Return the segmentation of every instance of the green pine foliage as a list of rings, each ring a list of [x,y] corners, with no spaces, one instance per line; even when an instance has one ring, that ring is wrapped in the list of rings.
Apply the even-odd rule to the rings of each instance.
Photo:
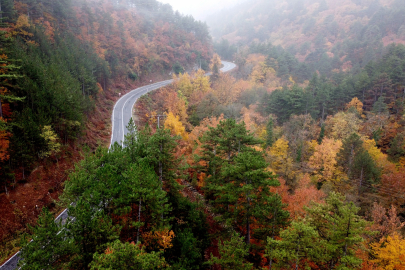
[[[163,257],[161,256],[162,252],[154,252],[148,253],[141,247],[132,243],[123,243],[118,240],[111,244],[108,248],[106,253],[98,253],[94,254],[94,259],[90,265],[90,269],[98,270],[117,269],[142,270],[167,269],[165,261]]]
[[[176,236],[173,241],[173,247],[165,251],[165,257],[170,265],[174,268],[183,269],[203,269],[203,265],[205,261],[205,251],[211,244],[210,240],[209,227],[207,220],[207,216],[204,212],[204,205],[201,203],[193,203],[179,194],[171,192],[169,195],[169,201],[172,209],[168,215],[175,218],[170,221],[171,227]]]
[[[236,229],[242,226],[245,233],[246,244],[251,245],[251,239],[258,241],[265,240],[269,236],[274,237],[280,228],[287,224],[289,215],[283,208],[280,197],[270,192],[269,188],[280,184],[273,174],[266,171],[267,165],[261,152],[256,150],[251,146],[260,145],[262,142],[253,137],[246,129],[244,124],[238,124],[232,118],[220,122],[218,126],[210,129],[202,136],[203,148],[203,155],[197,159],[202,160],[208,165],[198,168],[208,175],[204,189],[204,194],[211,203],[219,221],[226,226]],[[252,229],[254,223],[256,228]]]
[[[277,116],[277,120],[282,123],[288,120],[291,115],[309,114],[315,119],[325,120],[328,115],[332,115],[346,107],[343,107],[355,97],[358,97],[363,104],[366,110],[381,114],[389,112],[396,114],[403,110],[402,99],[404,95],[402,88],[404,84],[403,71],[405,60],[405,46],[393,44],[389,46],[385,55],[377,61],[371,61],[365,66],[363,70],[352,71],[351,73],[336,73],[328,77],[315,74],[309,82],[308,87],[302,87],[295,85],[276,90],[265,96],[260,104],[261,110],[269,114],[273,114]]]
[[[128,267],[128,269],[150,269],[163,268],[170,265],[177,269],[202,269],[205,261],[205,251],[210,245],[209,229],[203,205],[193,203],[178,193],[178,187],[174,183],[173,164],[177,162],[173,155],[173,150],[177,145],[177,138],[171,136],[169,131],[161,129],[152,134],[149,128],[138,131],[131,120],[128,126],[130,131],[126,136],[123,149],[119,144],[112,145],[111,149],[99,149],[93,154],[88,156],[76,166],[75,171],[70,174],[61,201],[64,205],[69,205],[68,210],[70,218],[63,224],[56,225],[51,214],[45,211],[37,226],[33,228],[35,243],[23,242],[22,265],[27,269],[31,269],[24,262],[34,262],[38,269],[46,268],[55,269],[62,267],[73,269],[109,269],[113,267]],[[152,240],[144,237],[145,233],[159,232],[163,230],[173,231],[175,237],[167,245],[164,252],[158,244],[159,239]],[[52,245],[38,252],[32,251],[45,243],[48,238]],[[139,246],[146,241],[150,241],[144,249]]]
[[[19,262],[19,266],[23,269],[59,269],[59,264],[68,262],[70,257],[74,251],[74,242],[70,239],[67,238],[67,230],[62,230],[62,225],[55,222],[52,213],[50,213],[48,209],[44,208],[39,218],[35,227],[30,227],[32,234],[32,241],[30,241],[29,235],[25,235],[21,244],[24,248],[21,249],[21,257],[25,259]]]
[[[230,239],[223,241],[219,240],[219,253],[220,257],[214,257],[211,253],[211,258],[207,263],[211,266],[216,265],[220,266],[224,270],[232,270],[236,269],[241,270],[248,270],[253,269],[253,264],[246,261],[245,257],[249,254],[249,250],[248,246],[244,243],[243,238],[236,233],[233,233]]]
[[[292,222],[291,226],[284,230],[280,234],[281,240],[275,240],[269,237],[266,252],[267,256],[276,269],[283,269],[286,267],[290,269],[303,269],[309,267],[308,262],[312,261],[312,267],[315,265],[321,269],[355,269],[360,266],[362,261],[355,254],[355,250],[363,247],[365,240],[365,236],[373,233],[367,229],[368,222],[358,215],[360,208],[356,207],[353,202],[345,202],[345,197],[337,193],[332,192],[326,200],[325,204],[315,204],[311,207],[307,209],[308,213],[307,217],[301,220]]]

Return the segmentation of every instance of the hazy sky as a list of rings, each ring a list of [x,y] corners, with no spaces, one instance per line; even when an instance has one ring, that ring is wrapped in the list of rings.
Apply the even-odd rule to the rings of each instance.
[[[239,0],[157,0],[163,3],[168,3],[172,6],[174,10],[178,10],[180,13],[193,15],[193,17],[199,20],[205,20],[206,16],[216,12],[222,9],[227,6],[233,5],[241,1]]]

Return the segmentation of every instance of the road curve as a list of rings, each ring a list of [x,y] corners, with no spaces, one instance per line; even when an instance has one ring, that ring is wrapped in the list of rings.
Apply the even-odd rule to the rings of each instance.
[[[134,105],[138,98],[147,93],[165,86],[172,84],[173,80],[164,81],[140,87],[131,91],[120,98],[116,103],[113,110],[112,117],[112,132],[110,146],[117,141],[121,146],[124,140],[124,135],[128,132],[126,128],[132,115],[131,111]],[[2,265],[0,266],[0,270],[12,270],[17,269],[17,266],[20,259],[18,251],[17,253]],[[226,72],[230,71],[236,67],[234,63],[222,61],[223,67],[221,68],[221,72]],[[58,221],[62,220],[62,224],[68,217],[67,208],[54,220]],[[211,73],[206,73],[207,76],[211,75]]]
[[[168,80],[144,86],[133,90],[122,97],[117,101],[114,107],[112,115],[112,128],[111,145],[117,142],[122,145],[124,138],[125,134],[128,132],[126,128],[132,115],[131,111],[134,105],[138,98],[147,93],[165,86],[171,84],[174,80]],[[234,63],[222,61],[223,67],[221,70],[223,72],[227,72],[235,68],[236,66]],[[210,73],[205,74],[210,76]]]

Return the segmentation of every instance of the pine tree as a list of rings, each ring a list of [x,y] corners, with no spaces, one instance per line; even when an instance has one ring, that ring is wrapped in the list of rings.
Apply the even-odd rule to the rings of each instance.
[[[351,176],[352,174],[353,165],[356,153],[360,151],[361,151],[363,142],[361,140],[360,136],[355,133],[353,133],[348,137],[343,140],[341,149],[337,155],[338,163],[339,167],[340,165],[348,175]]]
[[[281,204],[275,204],[270,202],[280,200],[280,198],[270,192],[269,187],[279,185],[278,181],[273,174],[266,171],[267,165],[262,154],[254,150],[248,151],[246,150],[236,156],[233,163],[227,164],[222,168],[221,175],[221,179],[230,179],[225,183],[219,184],[214,187],[215,191],[214,195],[215,199],[213,202],[216,212],[220,214],[220,219],[225,221],[226,223],[231,224],[236,228],[242,224],[245,224],[246,237],[245,239],[247,244],[251,244],[251,235],[253,225],[258,226],[260,220],[271,217],[274,212],[280,213],[284,211]],[[285,220],[277,220],[278,225],[287,221],[289,215],[284,215]],[[265,231],[261,230],[262,234]]]
[[[161,182],[163,185],[163,181],[168,187],[174,188],[177,186],[174,180],[175,178],[177,166],[176,167],[177,162],[174,156],[174,152],[177,145],[176,138],[171,136],[170,130],[158,128],[154,134],[150,136],[146,144],[146,159],[149,164],[153,167]]]
[[[342,195],[332,192],[326,200],[326,203],[317,203],[307,209],[307,215],[305,219],[292,222],[291,226],[287,228],[280,233],[280,240],[275,240],[269,237],[266,249],[266,254],[269,259],[270,269],[273,265],[277,267],[292,269],[303,269],[307,267],[323,269],[355,269],[360,266],[362,261],[356,256],[356,252],[364,247],[364,236],[373,233],[366,229],[370,224],[358,215],[359,208],[352,203],[347,203]]]
[[[165,216],[169,210],[168,200],[166,196],[166,192],[161,188],[161,184],[156,174],[149,164],[148,165],[145,160],[140,162],[140,164],[133,164],[129,165],[128,171],[125,173],[124,180],[120,183],[121,189],[120,197],[116,200],[114,200],[114,205],[120,208],[115,212],[118,213],[123,214],[129,210],[127,206],[130,205],[137,205],[138,210],[133,224],[136,229],[136,243],[139,243],[141,227],[147,226],[150,227],[158,227],[166,225],[160,216]],[[137,209],[130,209],[134,212]]]
[[[270,118],[266,126],[266,132],[267,130],[266,139],[266,147],[271,147],[273,144],[275,140],[274,131],[274,121],[270,116]]]
[[[143,270],[166,269],[167,263],[166,265],[165,260],[162,256],[162,252],[153,252],[149,253],[145,252],[144,248],[137,244],[131,243],[123,243],[118,240],[108,245],[108,247],[104,253],[98,253],[94,254],[94,259],[89,266],[90,266],[90,269],[95,269],[99,270],[106,269],[118,269],[139,270]]]
[[[319,143],[317,144],[322,144],[323,139],[325,135],[325,124],[322,124],[321,126],[321,130],[317,141]]]
[[[234,119],[227,119],[218,123],[217,127],[212,127],[205,133],[203,135],[200,140],[203,144],[202,149],[203,147],[202,155],[197,158],[197,162],[202,161],[207,165],[197,168],[208,176],[206,180],[206,194],[208,197],[212,195],[213,190],[210,190],[221,183],[228,183],[230,179],[222,179],[220,173],[221,173],[221,169],[226,163],[231,164],[238,153],[242,152],[251,146],[262,143],[246,130],[246,126],[244,124],[237,124]]]
[[[361,190],[364,184],[369,185],[375,184],[379,180],[381,171],[378,166],[368,152],[368,151],[362,149],[356,153],[353,163],[353,168],[351,172],[352,173],[351,178],[358,180],[358,185]]]
[[[219,241],[219,253],[220,257],[214,257],[211,253],[211,259],[206,263],[212,266],[214,265],[218,265],[224,270],[250,270],[253,268],[253,264],[246,262],[245,258],[249,253],[249,249],[247,245],[243,242],[243,238],[234,232],[231,239],[227,241]]]
[[[309,263],[315,261],[321,261],[323,254],[322,255],[324,245],[326,244],[324,240],[320,238],[318,233],[314,227],[304,221],[293,221],[291,226],[281,232],[280,236],[281,240],[276,240],[269,237],[266,249],[266,254],[269,260],[269,269],[273,269],[274,265],[277,269],[281,268],[296,269],[294,270],[302,269],[309,267]]]
[[[332,192],[326,200],[326,204],[316,204],[307,210],[310,217],[309,223],[318,231],[320,238],[325,241],[326,245],[324,247],[323,254],[324,265],[332,269],[353,269],[361,264],[361,259],[356,257],[356,250],[362,249],[364,240],[363,236],[371,233],[365,229],[369,225],[363,218],[358,215],[360,208],[355,206],[353,202],[349,203],[345,202],[345,197],[337,193]]]
[[[269,187],[279,185],[278,180],[266,170],[267,166],[262,153],[250,147],[262,143],[247,131],[244,124],[237,124],[235,120],[227,119],[219,123],[216,128],[211,128],[202,136],[203,148],[203,155],[197,160],[204,160],[206,165],[199,168],[208,176],[205,181],[205,194],[212,204],[214,213],[219,214],[218,219],[226,224],[237,228],[243,224],[246,235],[245,242],[251,244],[252,232],[255,234],[257,229],[257,239],[264,239],[268,236],[274,236],[281,224],[285,224],[289,216],[283,209],[280,198],[270,192]]]
[[[32,237],[32,241],[29,241],[28,235],[25,235],[21,244],[22,248],[20,253],[21,259],[19,263],[20,269],[59,269],[61,264],[69,261],[69,258],[74,252],[72,239],[66,237],[66,231],[62,229],[62,225],[54,221],[54,216],[50,213],[48,209],[44,208],[38,219],[36,227],[29,226],[29,229],[33,232]]]
[[[93,207],[82,198],[73,205],[68,208],[70,219],[66,226],[67,234],[67,238],[73,239],[74,243],[74,251],[77,255],[72,260],[71,265],[76,269],[87,269],[87,267],[92,260],[94,252],[103,252],[107,247],[109,243],[119,238],[120,228],[118,225],[113,225],[110,217],[101,209]]]

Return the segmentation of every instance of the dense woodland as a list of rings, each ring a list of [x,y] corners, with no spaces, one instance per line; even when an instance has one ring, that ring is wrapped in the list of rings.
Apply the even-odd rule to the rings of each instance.
[[[322,74],[329,75],[337,70],[353,70],[357,72],[371,60],[375,60],[384,54],[384,46],[393,43],[404,43],[405,19],[404,15],[405,3],[400,0],[346,0],[337,2],[330,0],[287,0],[283,1],[269,0],[249,0],[237,6],[214,15],[207,20],[213,36],[216,40],[215,46],[218,53],[226,59],[230,59],[237,50],[244,50],[246,46],[256,45],[266,43],[275,47],[279,50],[283,49],[290,55],[307,64],[311,74],[317,70]],[[288,61],[288,56],[284,53],[278,55],[279,64]]]
[[[147,1],[88,1],[60,0],[56,1],[30,0],[15,1],[11,0],[1,0],[0,64],[0,196],[2,214],[0,220],[0,253],[2,260],[11,252],[16,250],[16,243],[8,242],[25,231],[27,224],[33,224],[42,206],[53,207],[67,175],[67,170],[73,168],[73,163],[82,158],[81,151],[93,150],[99,145],[105,145],[109,140],[111,123],[109,115],[118,93],[146,83],[151,79],[170,78],[169,73],[181,72],[196,66],[207,67],[212,53],[211,37],[205,24],[173,11],[170,5],[165,5],[153,0]],[[15,189],[22,186],[24,190]]]
[[[102,28],[102,12],[87,13],[100,7],[111,8],[120,19],[126,14],[145,20],[167,7],[152,1],[105,2],[97,6],[72,4],[71,11],[79,20],[43,29],[22,28],[19,38],[10,39],[4,32],[3,39],[35,50],[44,46],[33,38],[41,36],[54,48],[45,55],[53,56],[57,52],[69,59],[70,44],[86,47],[78,62],[93,56],[89,77],[78,77],[73,68],[69,69],[72,80],[78,79],[75,99],[82,97],[81,120],[69,111],[65,96],[66,113],[53,115],[60,107],[41,105],[50,110],[34,110],[40,103],[34,103],[32,96],[47,88],[24,87],[24,83],[56,83],[52,75],[45,80],[23,73],[26,54],[10,51],[4,63],[7,104],[4,125],[6,135],[23,126],[20,110],[30,110],[41,122],[39,136],[46,147],[35,152],[39,159],[58,160],[58,150],[83,132],[65,121],[85,121],[97,103],[97,98],[118,80],[145,80],[152,69],[173,74],[174,84],[143,96],[137,101],[124,144],[86,152],[84,160],[77,163],[64,183],[59,205],[69,208],[70,218],[65,224],[55,223],[53,214],[46,208],[42,209],[38,222],[25,229],[20,245],[22,249],[21,269],[377,269],[405,270],[404,208],[405,176],[405,121],[404,117],[405,85],[405,46],[391,41],[401,41],[399,30],[403,26],[402,1],[347,1],[340,3],[329,1],[249,1],[232,10],[223,29],[213,28],[213,36],[225,38],[214,44],[218,54],[211,55],[210,38],[203,24],[193,21],[193,30],[186,29],[188,16],[176,21],[176,13],[168,12],[167,23],[156,23],[154,31],[148,33],[148,27],[139,28],[142,38],[151,38],[174,25],[187,42],[179,43],[178,37],[164,35],[152,43],[167,42],[173,49],[163,51],[147,42],[148,61],[140,62],[140,51],[132,52],[136,55],[132,60],[130,50],[141,48],[135,43],[120,50],[109,48],[119,43],[93,38]],[[220,73],[221,56],[239,65],[231,74]],[[132,34],[125,25],[117,23],[122,44],[126,45]],[[289,42],[300,45],[302,35],[308,39],[305,51],[296,52]],[[65,26],[74,41],[67,41],[56,34]],[[32,10],[16,3],[15,10],[28,17]],[[203,70],[187,72],[183,69],[200,66],[213,72],[208,78]],[[26,95],[18,94],[24,89],[39,89]],[[312,28],[304,30],[306,20],[312,21]],[[75,29],[72,25],[82,20],[87,22]],[[3,156],[10,161],[14,152],[10,151]],[[12,150],[14,134],[7,143]],[[81,31],[82,35],[76,36],[74,31]],[[297,26],[292,33],[286,30]]]

